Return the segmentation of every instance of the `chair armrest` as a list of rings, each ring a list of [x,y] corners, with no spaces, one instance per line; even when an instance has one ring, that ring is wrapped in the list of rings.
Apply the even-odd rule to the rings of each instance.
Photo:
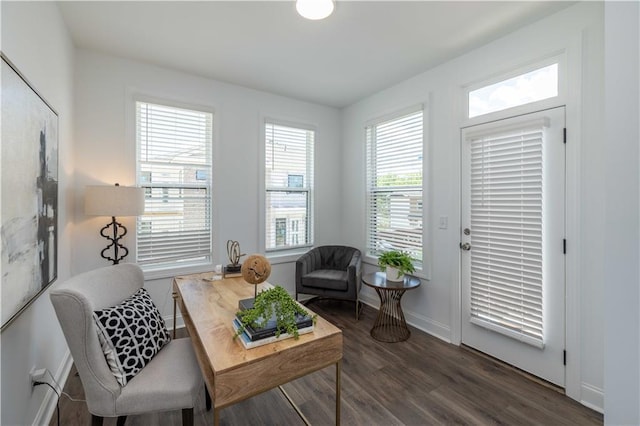
[[[299,257],[296,261],[296,270],[295,275],[297,289],[302,287],[301,280],[302,276],[314,271],[316,268],[316,264],[313,249]]]
[[[357,249],[353,254],[349,264],[347,268],[348,281],[357,285],[361,280],[361,252]]]

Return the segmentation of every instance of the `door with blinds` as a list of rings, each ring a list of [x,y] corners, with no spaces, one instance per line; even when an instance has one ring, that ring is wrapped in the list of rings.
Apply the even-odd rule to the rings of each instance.
[[[466,128],[462,132],[462,210],[461,215],[462,343],[486,353],[564,388],[565,381],[564,353],[565,331],[565,179],[564,108],[562,107]]]

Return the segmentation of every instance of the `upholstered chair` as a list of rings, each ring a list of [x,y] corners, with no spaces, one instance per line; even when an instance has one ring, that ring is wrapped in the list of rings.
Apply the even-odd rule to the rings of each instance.
[[[147,412],[182,410],[183,425],[193,425],[193,407],[202,391],[204,382],[190,340],[185,338],[168,341],[140,371],[123,386],[117,381],[106,360],[98,335],[98,328],[94,319],[94,311],[112,307],[119,304],[137,292],[143,285],[143,274],[138,266],[131,264],[119,264],[80,274],[56,286],[49,294],[84,388],[88,409],[92,416],[92,425],[101,425],[104,417],[118,417],[117,425],[124,425],[127,415],[135,415]]]
[[[356,319],[359,318],[360,308],[359,293],[362,285],[361,274],[361,251],[352,247],[336,245],[314,247],[296,261],[296,301],[299,294],[315,295],[319,297],[355,301]]]

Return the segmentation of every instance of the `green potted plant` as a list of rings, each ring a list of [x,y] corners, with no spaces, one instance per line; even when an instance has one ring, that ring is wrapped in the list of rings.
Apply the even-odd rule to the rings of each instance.
[[[390,250],[382,253],[378,258],[378,264],[382,271],[386,273],[387,280],[392,281],[403,281],[404,277],[404,274],[416,272],[412,263],[412,259],[409,253],[398,250]]]
[[[297,339],[299,335],[297,324],[297,320],[299,316],[309,316],[309,313],[296,302],[288,293],[285,289],[279,286],[275,286],[257,294],[254,300],[252,308],[239,311],[237,317],[241,325],[234,336],[234,338],[240,335],[245,331],[245,327],[250,327],[256,329],[264,328],[271,319],[275,319],[275,335],[279,337],[281,333],[287,333]],[[317,316],[313,315],[311,318],[314,324]]]

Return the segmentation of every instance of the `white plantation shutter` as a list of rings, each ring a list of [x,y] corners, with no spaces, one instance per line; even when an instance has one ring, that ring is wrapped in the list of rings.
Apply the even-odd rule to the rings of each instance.
[[[532,345],[543,347],[543,296],[542,292],[543,228],[543,122],[526,127],[496,134],[471,137],[471,322],[502,333]]]
[[[367,254],[376,258],[381,252],[393,249],[408,251],[414,260],[414,265],[421,268],[423,257],[423,197],[423,112],[421,108],[386,121],[379,122],[366,127],[367,165]]]
[[[312,195],[313,185],[313,151],[315,132],[309,129],[281,125],[271,122],[265,122],[265,187],[266,191],[265,202],[265,240],[266,250],[276,250],[307,246],[313,245]]]
[[[138,184],[145,189],[145,214],[137,218],[137,261],[145,269],[163,268],[210,263],[212,258],[211,201],[212,147],[212,113],[141,102],[136,102],[136,133],[138,152]]]

